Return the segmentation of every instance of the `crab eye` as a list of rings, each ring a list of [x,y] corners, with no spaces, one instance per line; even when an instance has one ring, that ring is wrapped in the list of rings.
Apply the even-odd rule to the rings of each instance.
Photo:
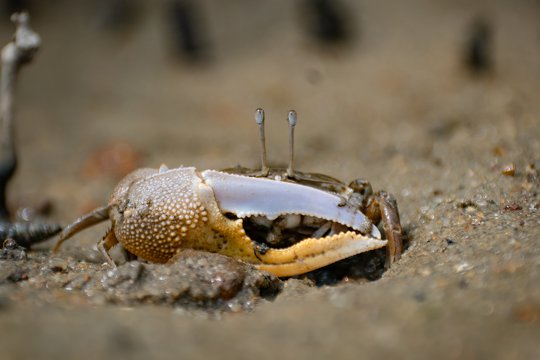
[[[371,188],[371,186],[369,182],[367,180],[363,179],[355,179],[357,180],[353,180],[349,185],[349,187],[355,191],[355,192],[363,194],[366,190],[367,188]]]

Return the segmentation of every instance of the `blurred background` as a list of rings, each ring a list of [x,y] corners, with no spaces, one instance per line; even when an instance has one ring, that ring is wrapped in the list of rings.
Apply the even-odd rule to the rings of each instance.
[[[90,343],[94,358],[128,354],[146,359],[157,351],[166,354],[227,358],[227,350],[235,352],[234,358],[318,357],[425,358],[538,358],[538,329],[540,322],[540,279],[538,171],[540,165],[540,1],[536,0],[227,0],[0,0],[0,44],[8,43],[15,29],[8,16],[20,8],[29,9],[32,27],[42,36],[43,46],[33,63],[23,69],[18,85],[16,123],[20,165],[10,186],[9,199],[12,209],[24,207],[52,209],[51,218],[64,224],[104,203],[118,180],[133,168],[188,165],[203,169],[241,165],[259,167],[258,131],[253,116],[257,106],[266,110],[268,160],[275,165],[287,162],[287,110],[297,110],[296,163],[300,170],[326,173],[347,182],[360,176],[370,180],[375,190],[384,189],[396,196],[409,246],[401,260],[373,283],[346,276],[337,286],[306,289],[305,281],[292,279],[284,282],[284,291],[274,302],[259,304],[253,313],[224,316],[223,321],[190,318],[179,308],[147,305],[127,308],[119,305],[85,306],[104,295],[67,290],[71,272],[55,265],[35,265],[45,282],[20,275],[17,285],[9,283],[0,289],[14,299],[13,304],[0,301],[2,355],[27,354],[13,358],[52,357],[79,357]],[[85,231],[66,244],[53,262],[100,265],[103,260],[94,245],[104,234],[106,225]],[[49,253],[30,252],[48,260]]]
[[[203,168],[222,168],[237,165],[258,166],[258,133],[252,117],[256,107],[266,109],[269,157],[273,164],[285,164],[287,153],[286,113],[291,108],[299,113],[297,132],[297,164],[302,170],[324,172],[346,180],[362,176],[400,196],[430,180],[431,188],[448,188],[448,178],[435,174],[446,164],[460,177],[463,159],[478,152],[477,143],[488,150],[501,145],[501,137],[515,140],[522,132],[512,116],[526,101],[529,113],[537,102],[540,70],[540,2],[531,0],[513,1],[445,1],[259,0],[201,1],[179,0],[144,1],[132,0],[2,0],[1,4],[0,43],[7,43],[14,32],[8,14],[19,9],[29,9],[32,27],[42,36],[43,46],[34,63],[22,72],[17,101],[17,126],[21,164],[9,197],[15,205],[48,196],[70,216],[74,207],[80,213],[104,201],[115,181],[137,166],[187,165]],[[417,171],[434,176],[415,180],[410,175]],[[451,153],[455,155],[455,164],[444,163]],[[534,126],[536,118],[528,118],[525,123]]]

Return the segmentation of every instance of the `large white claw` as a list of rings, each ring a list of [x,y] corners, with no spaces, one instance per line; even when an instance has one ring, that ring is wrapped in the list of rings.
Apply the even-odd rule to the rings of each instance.
[[[298,214],[316,217],[343,224],[364,234],[368,234],[377,239],[381,238],[380,232],[364,214],[357,209],[347,206],[340,206],[341,200],[340,196],[311,187],[289,182],[231,174],[213,170],[207,170],[200,173],[203,181],[212,188],[220,209],[224,212],[231,212],[240,218],[257,215],[263,215],[270,219],[274,219],[281,215],[290,214]]]

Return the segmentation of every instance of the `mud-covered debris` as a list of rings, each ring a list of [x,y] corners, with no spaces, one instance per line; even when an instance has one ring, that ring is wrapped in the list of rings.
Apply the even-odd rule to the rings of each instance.
[[[48,266],[51,271],[56,272],[65,272],[68,266],[68,262],[66,259],[55,257],[54,257],[49,260],[49,262]]]
[[[101,282],[105,290],[124,290],[124,291],[132,289],[138,282],[144,270],[144,265],[137,261],[125,263],[121,266],[112,269],[105,272],[104,276],[101,278]]]
[[[509,211],[517,211],[522,210],[522,206],[516,203],[509,203],[504,206],[504,210]]]
[[[21,262],[28,259],[24,248],[19,246],[13,239],[8,239],[4,241],[2,249],[0,251],[0,285],[8,283],[16,283],[28,279],[29,277],[27,267]]]
[[[0,260],[15,260],[19,261],[22,260],[26,260],[27,256],[24,248],[18,245],[16,241],[10,238],[9,238],[4,241],[2,249],[0,251]]]
[[[281,292],[283,285],[282,281],[270,274],[258,270],[252,266],[222,255],[191,250],[185,250],[175,257],[175,261],[167,264],[156,264],[137,261],[127,262],[115,268],[102,264],[97,264],[68,258],[52,257],[45,253],[30,253],[21,261],[0,261],[0,291],[3,285],[11,286],[17,289],[19,283],[24,282],[27,291],[38,291],[46,298],[52,295],[55,297],[63,293],[62,299],[78,303],[82,301],[97,305],[114,304],[129,306],[144,304],[175,306],[190,310],[203,310],[211,312],[251,310],[262,299],[271,300]],[[16,246],[10,243],[9,247]]]
[[[27,266],[23,265],[19,262],[11,261],[0,261],[0,285],[4,284],[17,283],[21,281],[28,280],[29,276],[29,269]]]
[[[477,205],[473,200],[467,199],[463,199],[456,201],[456,207],[464,210],[467,212],[472,212],[476,210]]]
[[[175,257],[174,262],[167,264],[154,264],[135,261],[125,263],[115,268],[102,269],[93,274],[85,272],[76,275],[72,274],[64,282],[63,288],[72,291],[83,291],[93,301],[100,303],[104,300],[110,303],[127,305],[144,304],[161,304],[194,308],[203,308],[207,310],[227,310],[238,311],[252,308],[259,298],[273,298],[281,291],[282,283],[277,277],[257,270],[252,266],[222,255],[190,250],[185,250]]]

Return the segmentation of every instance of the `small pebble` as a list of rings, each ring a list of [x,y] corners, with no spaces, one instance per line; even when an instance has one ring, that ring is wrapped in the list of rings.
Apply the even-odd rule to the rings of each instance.
[[[515,203],[511,203],[504,206],[504,210],[511,211],[515,211],[522,210],[522,208],[519,204]]]
[[[473,268],[472,267],[472,266],[466,262],[463,262],[463,263],[455,265],[454,268],[455,271],[459,273],[467,271]]]
[[[502,170],[501,173],[506,176],[515,176],[515,170],[516,168],[514,163],[510,163],[510,164],[505,165]]]

